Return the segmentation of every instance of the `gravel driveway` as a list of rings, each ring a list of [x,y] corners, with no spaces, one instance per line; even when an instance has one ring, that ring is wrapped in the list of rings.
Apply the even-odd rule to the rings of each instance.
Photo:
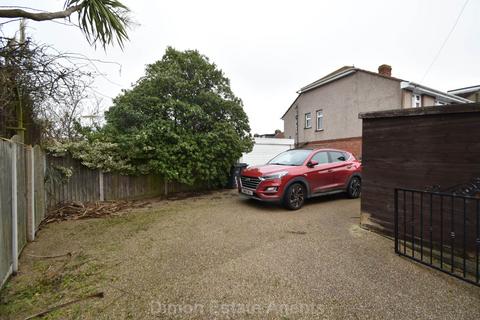
[[[152,203],[151,207],[117,217],[53,224],[40,231],[38,241],[28,245],[22,256],[20,273],[2,294],[4,318],[16,318],[37,312],[52,304],[63,302],[88,292],[104,291],[104,299],[91,299],[50,314],[52,318],[107,319],[346,319],[477,319],[480,312],[480,289],[438,272],[399,257],[393,253],[393,241],[359,228],[359,200],[349,200],[339,195],[311,200],[299,211],[288,211],[276,206],[239,198],[235,191],[224,191],[189,199]],[[72,280],[66,284],[63,275],[59,285],[49,284],[25,300],[25,290],[32,289],[30,284],[41,281],[48,271],[64,264],[64,259],[37,260],[31,256],[59,254],[66,252],[75,252],[68,265],[82,266],[61,269]],[[14,304],[23,304],[17,310]]]

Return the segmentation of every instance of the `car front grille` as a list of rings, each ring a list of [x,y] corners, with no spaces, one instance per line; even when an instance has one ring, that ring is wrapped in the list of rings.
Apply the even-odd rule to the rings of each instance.
[[[242,187],[250,188],[251,189],[256,189],[260,183],[262,181],[258,178],[254,177],[241,176],[241,181]]]

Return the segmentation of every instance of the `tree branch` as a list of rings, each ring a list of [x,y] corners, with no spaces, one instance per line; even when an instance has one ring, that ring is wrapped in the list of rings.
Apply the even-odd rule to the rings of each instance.
[[[72,6],[62,11],[52,12],[38,12],[36,13],[27,11],[20,9],[0,9],[0,18],[25,18],[30,19],[36,21],[44,21],[65,18],[69,17],[73,13],[80,10],[83,6],[83,3],[78,5]]]

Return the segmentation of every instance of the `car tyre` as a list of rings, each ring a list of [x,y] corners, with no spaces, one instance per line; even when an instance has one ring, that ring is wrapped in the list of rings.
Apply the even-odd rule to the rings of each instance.
[[[285,193],[284,198],[284,205],[287,209],[292,210],[296,210],[300,209],[303,205],[305,201],[307,195],[305,186],[303,184],[299,183],[294,183],[288,187]]]
[[[361,179],[358,177],[353,177],[350,181],[348,186],[347,189],[347,194],[349,198],[354,199],[359,198],[359,197],[361,193]]]

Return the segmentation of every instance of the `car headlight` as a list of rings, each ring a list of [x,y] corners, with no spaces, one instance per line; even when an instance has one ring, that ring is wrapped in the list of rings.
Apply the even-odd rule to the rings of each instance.
[[[288,172],[286,171],[280,171],[282,172],[277,172],[273,174],[261,177],[259,178],[262,180],[270,180],[279,179],[288,174]]]

